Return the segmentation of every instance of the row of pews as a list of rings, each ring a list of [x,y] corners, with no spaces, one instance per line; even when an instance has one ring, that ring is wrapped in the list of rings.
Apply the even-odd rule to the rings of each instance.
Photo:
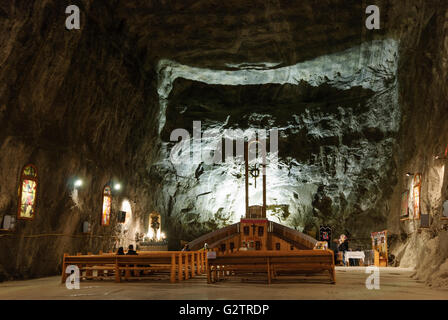
[[[116,255],[114,252],[82,255],[79,253],[75,255],[64,254],[62,264],[62,278],[61,282],[64,283],[69,275],[66,271],[68,266],[77,266],[80,280],[89,279],[99,279],[104,280],[111,279],[115,279],[115,282],[121,282],[122,279],[128,280],[146,278],[156,275],[169,275],[170,282],[173,283],[189,279],[206,272],[207,260],[207,256],[206,251],[153,251],[149,252],[139,252],[138,255]]]
[[[333,251],[329,250],[299,250],[297,251],[239,251],[231,253],[218,253],[214,259],[208,259],[207,274],[207,283],[214,283],[232,276],[242,276],[248,278],[261,275],[266,277],[268,284],[282,276],[291,276],[328,273],[330,283],[336,284],[334,256]]]
[[[332,250],[259,251],[213,252],[201,251],[167,251],[141,252],[137,255],[117,255],[113,253],[105,253],[81,255],[82,254],[72,255],[64,254],[62,268],[62,283],[64,283],[69,275],[66,271],[68,266],[78,266],[80,280],[89,279],[114,279],[118,283],[123,279],[127,280],[147,278],[163,274],[169,276],[171,283],[187,280],[201,274],[207,274],[207,283],[214,283],[235,276],[242,276],[248,278],[263,275],[269,284],[278,277],[328,273],[329,279],[332,284],[336,283],[334,255]]]

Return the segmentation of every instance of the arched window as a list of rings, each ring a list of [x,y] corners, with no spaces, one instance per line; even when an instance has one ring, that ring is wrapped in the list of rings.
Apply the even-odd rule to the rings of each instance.
[[[38,179],[37,170],[35,166],[31,164],[27,164],[23,169],[21,173],[19,192],[18,215],[18,219],[28,219],[30,220],[34,218],[36,209],[37,189]]]
[[[103,191],[103,197],[102,212],[101,225],[106,226],[108,226],[110,222],[111,204],[112,199],[111,196],[111,190],[110,186],[106,186]]]

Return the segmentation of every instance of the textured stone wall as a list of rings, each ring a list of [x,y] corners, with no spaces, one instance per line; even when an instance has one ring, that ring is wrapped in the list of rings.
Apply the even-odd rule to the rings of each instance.
[[[446,168],[447,160],[435,160],[436,155],[443,155],[448,142],[448,91],[447,87],[448,59],[448,13],[447,6],[435,9],[426,4],[418,6],[419,14],[408,27],[410,33],[403,36],[402,52],[405,58],[401,64],[400,73],[400,103],[403,110],[403,115],[398,143],[394,153],[397,164],[397,177],[398,181],[390,200],[392,210],[388,220],[389,231],[396,235],[391,247],[399,265],[417,267],[415,277],[433,286],[448,286],[448,230],[447,222],[440,219],[442,214],[442,204],[448,197],[448,182]],[[431,224],[429,229],[419,230],[420,221],[399,221],[400,194],[411,186],[412,178],[405,175],[406,172],[422,174],[421,212],[430,215]]]
[[[81,30],[69,31],[64,28],[65,4],[55,0],[36,1],[20,0],[0,2],[0,92],[0,216],[16,213],[20,170],[27,162],[38,166],[40,180],[37,213],[34,221],[19,221],[15,233],[0,233],[0,278],[39,276],[58,273],[62,254],[112,249],[117,238],[124,244],[132,242],[135,232],[144,232],[148,212],[159,210],[172,248],[177,248],[179,239],[188,240],[228,222],[230,216],[239,216],[237,200],[230,198],[239,192],[229,181],[243,182],[239,174],[224,167],[186,167],[187,181],[166,163],[170,130],[176,127],[188,128],[192,120],[204,120],[204,128],[219,128],[231,114],[227,126],[237,128],[277,126],[281,127],[279,149],[283,169],[271,173],[282,198],[276,202],[280,221],[303,230],[311,230],[322,223],[334,224],[340,232],[348,231],[367,245],[370,231],[387,228],[391,234],[390,247],[399,265],[417,267],[416,276],[434,285],[446,282],[447,235],[440,217],[442,200],[448,197],[446,173],[432,157],[446,147],[448,30],[447,4],[435,0],[375,1],[381,10],[381,30],[369,31],[364,27],[364,3],[359,1],[258,1],[250,4],[243,1],[72,1],[81,8]],[[297,65],[310,71],[309,77],[289,71],[291,82],[213,83],[210,78],[174,77],[160,69],[160,61],[213,72],[270,71]],[[404,174],[409,171],[423,173],[422,209],[433,217],[432,228],[418,232],[416,222],[399,222],[400,195],[409,182]],[[114,195],[113,212],[119,210],[123,199],[130,200],[134,220],[125,236],[115,222],[109,227],[100,227],[101,189],[110,180],[121,181],[123,190]],[[361,73],[340,74],[317,69],[309,61],[320,61],[324,67],[332,63],[331,57],[360,46],[368,51],[348,60],[371,57],[357,62]],[[396,42],[398,51],[386,64],[379,63],[384,50],[377,51],[367,44],[375,40]],[[77,202],[72,199],[70,183],[75,176],[85,180]],[[80,235],[81,222],[92,221],[94,237]],[[218,180],[229,185],[229,192],[221,199],[222,184],[213,184]],[[163,91],[162,81],[173,80],[171,90]],[[245,105],[244,114],[238,109],[239,105]]]
[[[131,238],[147,212],[150,188],[143,176],[146,162],[151,160],[155,139],[154,120],[158,110],[150,73],[142,75],[139,64],[133,57],[136,53],[126,47],[132,47],[130,38],[114,24],[107,25],[111,11],[107,8],[94,8],[86,5],[82,20],[85,24],[80,31],[70,32],[65,29],[65,7],[58,1],[19,1],[2,3],[1,32],[0,111],[0,221],[5,214],[16,214],[20,171],[25,164],[32,163],[37,166],[39,178],[36,219],[29,221],[19,220],[14,233],[0,232],[0,269],[5,277],[41,276],[60,272],[61,257],[64,252],[74,253],[112,249],[120,230],[114,218],[124,198],[131,200],[135,225],[129,233]],[[100,227],[103,186],[110,180],[122,182],[123,190],[114,194],[110,227]],[[74,177],[83,178],[84,185],[79,191],[77,204],[71,197]],[[93,236],[81,235],[82,221],[91,221]],[[87,15],[102,17],[102,21],[87,17]]]

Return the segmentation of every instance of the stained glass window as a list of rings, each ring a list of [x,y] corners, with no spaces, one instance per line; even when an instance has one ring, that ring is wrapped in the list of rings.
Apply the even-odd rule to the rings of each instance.
[[[19,189],[18,219],[33,219],[35,214],[36,201],[37,195],[37,183],[38,185],[37,176],[37,169],[31,164],[24,167],[22,171],[20,184]]]
[[[101,221],[102,226],[108,226],[110,222],[111,204],[111,199],[112,201],[111,194],[111,189],[108,185],[104,188],[103,195],[102,216]]]
[[[414,219],[418,219],[420,218],[421,210],[420,204],[421,192],[421,174],[416,174],[414,177],[414,183],[413,181],[414,187],[413,186],[414,206],[414,212],[413,217]]]

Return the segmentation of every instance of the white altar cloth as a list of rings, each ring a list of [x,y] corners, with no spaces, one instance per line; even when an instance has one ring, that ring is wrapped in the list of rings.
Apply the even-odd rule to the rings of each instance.
[[[345,254],[345,262],[349,263],[349,259],[360,259],[364,261],[365,257],[365,255],[363,251],[346,251]]]

